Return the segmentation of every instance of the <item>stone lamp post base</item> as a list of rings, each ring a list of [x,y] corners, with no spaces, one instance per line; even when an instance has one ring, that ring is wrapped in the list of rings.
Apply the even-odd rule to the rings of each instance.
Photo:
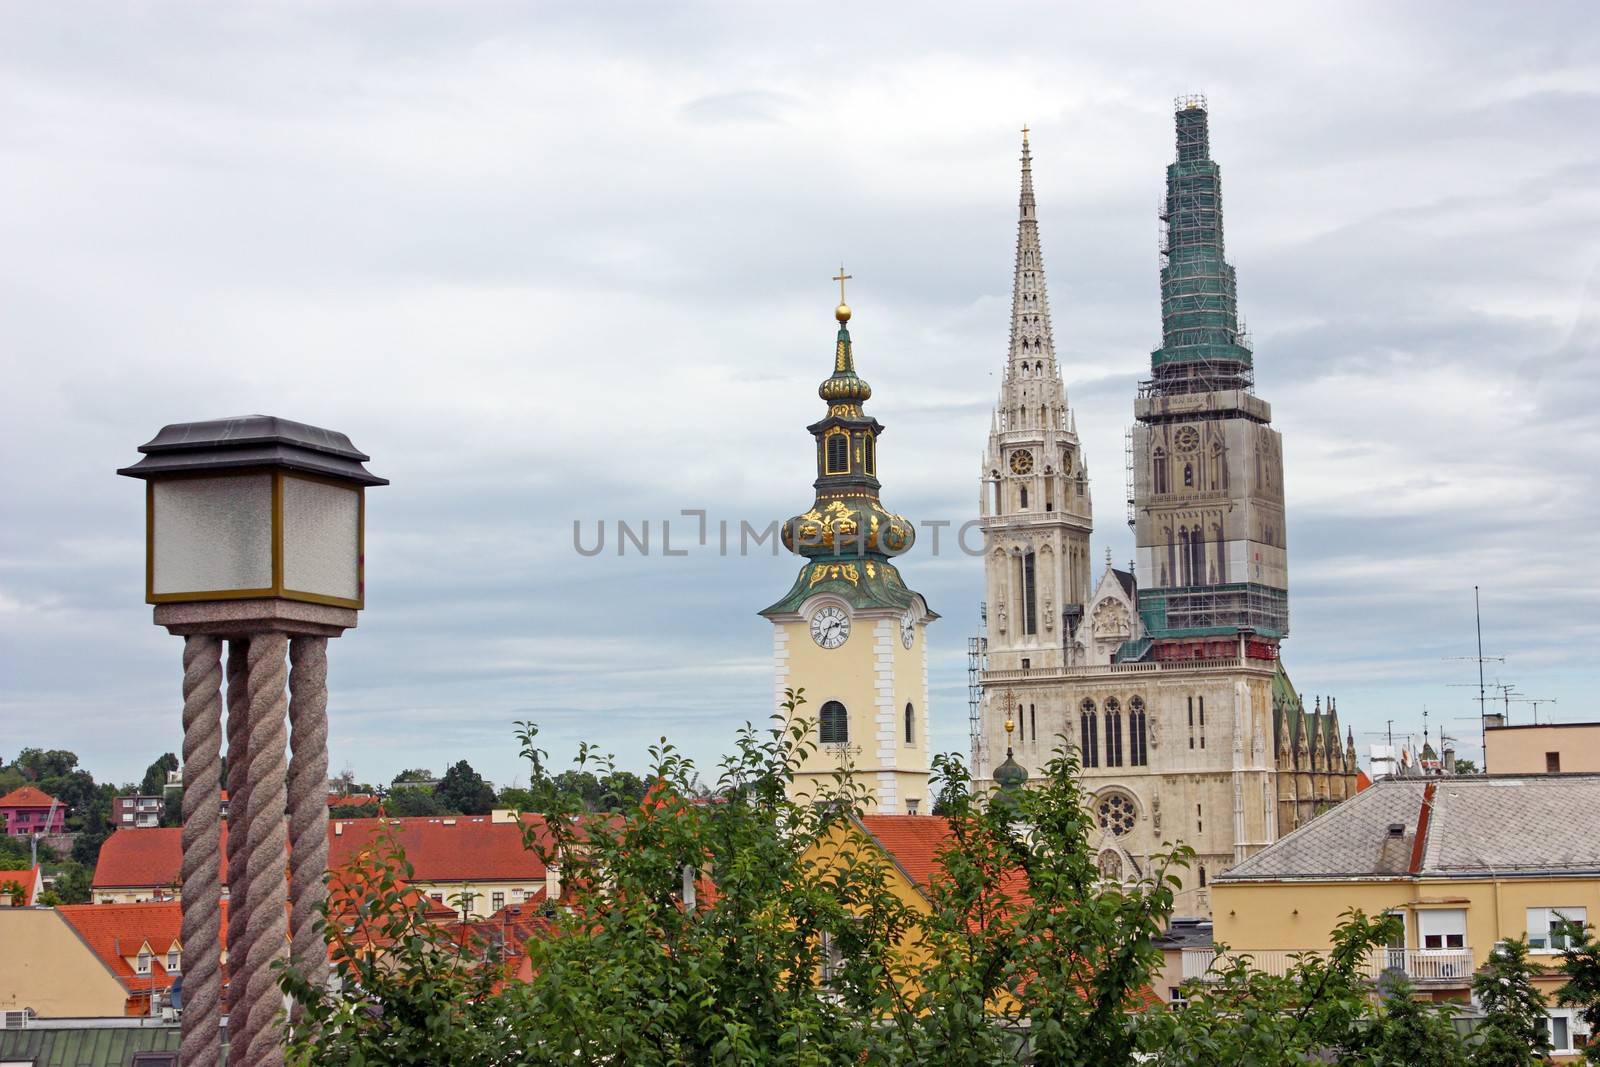
[[[275,1017],[282,1004],[273,967],[288,945],[292,962],[316,984],[326,979],[327,954],[313,926],[325,896],[327,801],[326,641],[356,626],[357,610],[273,598],[160,604],[154,608],[155,623],[184,638],[184,755],[182,929],[185,971],[182,1062],[193,1067],[214,1067],[220,1060],[221,985],[220,762],[222,732],[222,641],[227,640],[227,742],[231,824],[228,848],[228,1002],[231,1061],[273,1067],[283,1063],[282,1034]],[[286,740],[294,753],[286,766]],[[284,864],[286,851],[290,878],[286,885]]]

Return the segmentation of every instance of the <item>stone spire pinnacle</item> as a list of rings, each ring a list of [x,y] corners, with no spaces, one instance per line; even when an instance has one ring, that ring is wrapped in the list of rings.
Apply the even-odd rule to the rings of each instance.
[[[1036,214],[1036,204],[1031,167],[1031,153],[1024,126],[1021,162],[1021,184],[1013,293],[1013,308],[1007,378],[1022,377],[1022,364],[1025,359],[1031,367],[1042,362],[1037,372],[1054,378],[1057,374],[1046,291],[1044,268]]]

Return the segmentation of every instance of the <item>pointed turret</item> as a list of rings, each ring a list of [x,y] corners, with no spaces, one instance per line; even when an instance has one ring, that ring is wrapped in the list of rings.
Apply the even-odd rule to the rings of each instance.
[[[1056,370],[1041,243],[1039,235],[1031,166],[1031,155],[1025,126],[1023,133],[1021,188],[1015,262],[1008,376],[1024,377],[1039,374],[1031,365],[1042,359],[1046,364],[1042,372],[1053,376]]]

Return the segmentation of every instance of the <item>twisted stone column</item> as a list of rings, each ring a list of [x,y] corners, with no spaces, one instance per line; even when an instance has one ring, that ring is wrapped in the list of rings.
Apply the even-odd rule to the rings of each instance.
[[[240,951],[248,908],[244,897],[246,836],[240,822],[247,803],[249,762],[247,740],[248,734],[247,639],[234,638],[228,642],[227,671],[227,735],[228,755],[227,784],[230,801],[229,831],[226,850],[229,897],[226,946],[228,951],[227,983],[229,1009],[242,1002],[243,990],[242,976],[244,956]],[[234,1020],[230,1017],[230,1044],[234,1033]]]
[[[244,901],[247,912],[243,932],[243,996],[229,1021],[234,1032],[229,1061],[260,1067],[280,1067],[283,1063],[282,1033],[275,1018],[282,1004],[273,964],[285,954],[288,931],[285,862],[287,836],[284,818],[286,803],[285,756],[286,730],[286,638],[281,632],[252,635],[248,651],[249,731],[247,741],[249,765],[248,796],[242,820],[231,806],[236,830],[246,835]],[[242,1025],[233,1025],[242,1016]]]
[[[290,641],[289,709],[292,755],[289,767],[288,786],[291,885],[290,896],[291,961],[296,969],[317,989],[325,984],[328,972],[328,955],[321,932],[317,928],[320,906],[326,897],[328,799],[327,708],[327,637],[297,636]]]
[[[183,693],[183,750],[181,943],[183,952],[183,982],[181,1059],[189,1067],[214,1067],[219,1062],[220,988],[220,829],[219,760],[222,727],[221,640],[208,634],[185,637]]]

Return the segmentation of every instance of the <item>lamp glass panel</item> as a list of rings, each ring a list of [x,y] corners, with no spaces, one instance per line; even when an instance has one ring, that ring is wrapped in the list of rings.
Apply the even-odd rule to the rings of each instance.
[[[152,589],[155,594],[198,593],[269,588],[272,584],[271,533],[271,475],[265,473],[219,477],[183,478],[154,482],[152,534]]]
[[[288,476],[284,478],[283,501],[284,589],[298,592],[354,600],[359,598],[359,490]]]

